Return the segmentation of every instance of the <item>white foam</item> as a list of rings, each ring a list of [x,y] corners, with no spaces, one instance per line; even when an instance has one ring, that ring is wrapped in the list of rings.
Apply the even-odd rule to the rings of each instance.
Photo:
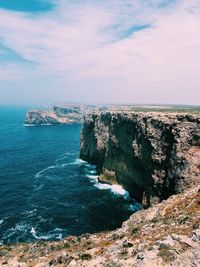
[[[41,190],[44,186],[44,184],[42,184],[38,186],[35,186],[34,191],[37,191]]]
[[[54,165],[52,165],[42,170],[35,174],[35,177],[38,178],[40,177],[40,175],[50,169],[54,169],[57,167]]]
[[[48,123],[45,123],[41,124],[22,124],[26,127],[30,127],[37,126],[52,126],[53,124]]]
[[[59,158],[55,160],[56,163],[65,159],[69,157],[68,156],[67,154],[66,156]]]
[[[80,159],[75,159],[73,162],[65,163],[58,165],[54,166],[58,168],[67,166],[72,165],[81,165],[85,164],[85,161],[84,161]]]
[[[39,240],[48,240],[53,236],[49,235],[44,235],[38,236],[36,231],[34,227],[32,227],[30,232],[34,238],[35,238]]]
[[[101,190],[111,190],[114,194],[123,196],[125,199],[129,199],[130,197],[129,192],[124,189],[121,185],[112,185],[100,183],[99,182],[95,184],[95,188],[96,187]]]
[[[78,153],[76,151],[69,151],[71,152],[67,152],[64,154],[68,156],[75,155]]]
[[[87,163],[85,163],[84,166],[92,170],[96,170],[96,165],[91,164]]]
[[[39,236],[36,231],[34,227],[32,227],[30,232],[34,238],[38,239],[39,240],[45,240],[54,239],[54,238],[58,240],[61,240],[63,237],[61,233],[57,234],[57,236],[55,236],[55,233],[50,233],[46,235],[41,235]],[[55,231],[59,231],[62,229],[57,228],[53,231],[57,232]]]
[[[138,211],[142,209],[142,205],[139,203],[132,203],[134,204],[130,204],[128,207],[128,210],[134,211],[134,212]]]
[[[0,219],[0,225],[4,222],[3,218],[1,221]]]
[[[56,166],[59,167],[57,168],[64,167],[71,165],[82,165],[83,163],[78,161],[77,158],[75,161],[67,163],[64,163]]]
[[[23,124],[23,126],[28,127],[33,127],[37,125],[35,124]]]
[[[26,226],[28,225],[19,223],[17,224],[16,225],[14,229],[18,231],[23,231],[28,227]]]
[[[70,157],[68,156],[72,156],[77,154],[77,152],[73,151],[69,151],[71,152],[67,152],[62,156],[55,160],[56,164],[58,162],[66,159]]]
[[[101,190],[111,190],[112,186],[108,184],[99,183],[99,181],[96,185],[95,183],[95,187]]]
[[[129,192],[124,189],[121,185],[112,185],[112,189],[110,189],[114,192],[113,193],[124,196],[126,199],[130,198]]]
[[[34,215],[37,211],[37,209],[34,209],[30,211],[26,211],[21,214],[24,214],[30,216]]]
[[[56,239],[61,240],[63,239],[63,235],[60,233]]]
[[[36,232],[34,227],[32,227],[30,232],[33,236],[33,237],[37,238]]]
[[[84,165],[91,168],[92,169],[88,171],[92,174],[96,174],[96,170],[93,169],[97,167],[96,166],[88,164],[87,162],[81,159],[78,158],[76,159],[72,162],[65,163],[53,165],[49,166],[46,168],[42,170],[35,174],[35,177],[38,178],[45,172],[51,169],[62,168],[63,168],[69,165]],[[60,158],[54,161],[56,162],[56,163],[68,157],[66,156],[61,158]],[[69,153],[71,153],[70,151]]]
[[[87,162],[81,159],[77,159],[72,163],[75,164],[79,164],[77,165],[81,164],[85,164]]]
[[[91,165],[87,163],[87,164],[84,165],[91,169],[88,169],[87,172],[86,177],[87,177],[95,182],[94,186],[99,189],[102,190],[111,190],[111,192],[117,195],[121,195],[122,196],[126,199],[129,199],[130,197],[129,192],[124,189],[121,185],[116,184],[112,185],[103,183],[101,183],[98,181],[98,177],[95,165]]]
[[[15,225],[16,226],[9,229],[9,233],[7,235],[8,238],[14,235],[15,234],[17,233],[15,232],[23,232],[23,233],[27,231],[28,227],[29,227],[28,224],[18,223]]]
[[[89,173],[94,174],[98,173],[95,171],[97,170],[89,170]]]
[[[90,174],[86,175],[86,177],[90,178],[89,179],[98,181],[98,175],[88,175]]]

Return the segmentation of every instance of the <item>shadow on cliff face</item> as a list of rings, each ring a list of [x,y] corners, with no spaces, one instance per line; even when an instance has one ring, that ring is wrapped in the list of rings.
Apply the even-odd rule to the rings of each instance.
[[[82,128],[81,136],[80,153],[80,158],[89,162],[95,165],[97,165],[97,170],[99,174],[101,173],[103,166],[104,163],[108,139],[109,128],[111,121],[111,116],[107,115],[103,116],[100,121],[96,119],[98,118],[98,116],[94,114],[91,118],[90,120],[90,117],[85,118],[85,125],[87,125],[88,126]],[[95,131],[95,129],[99,129],[99,131]],[[105,127],[100,127],[103,125]]]
[[[150,113],[102,113],[100,114],[93,114],[86,118],[82,132],[80,157],[85,160],[97,165],[100,176],[100,181],[112,184],[117,183],[123,185],[124,188],[129,191],[131,196],[144,205],[144,207],[148,207],[167,198],[171,195],[181,191],[188,186],[190,180],[189,173],[191,176],[191,168],[197,173],[197,165],[193,166],[191,162],[195,159],[188,153],[192,143],[199,147],[199,129],[198,118],[194,117],[192,121],[187,121],[187,115],[180,116],[176,114],[158,114],[154,116]]]

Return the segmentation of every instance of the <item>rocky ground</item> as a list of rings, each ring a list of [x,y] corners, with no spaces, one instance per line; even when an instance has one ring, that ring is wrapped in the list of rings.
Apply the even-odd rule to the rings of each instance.
[[[94,267],[119,267],[123,266],[130,267],[155,267],[172,266],[189,267],[200,266],[200,230],[199,226],[200,220],[200,186],[198,186],[176,196],[172,196],[167,200],[160,203],[151,208],[137,212],[130,217],[130,219],[123,223],[122,227],[114,231],[94,234],[86,234],[79,237],[71,236],[62,241],[56,242],[44,242],[4,246],[0,247],[0,266],[32,267],[55,266],[66,266],[77,267],[81,266]]]

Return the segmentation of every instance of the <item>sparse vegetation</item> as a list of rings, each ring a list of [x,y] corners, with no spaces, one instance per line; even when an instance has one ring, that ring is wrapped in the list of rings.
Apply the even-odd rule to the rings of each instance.
[[[162,258],[164,262],[168,263],[169,262],[173,262],[171,261],[175,260],[175,256],[173,250],[173,248],[171,246],[162,244],[163,245],[160,245],[159,249],[159,253],[157,255]]]
[[[88,253],[84,253],[80,255],[80,258],[83,260],[88,260],[92,259],[92,256]]]
[[[89,261],[95,262],[97,266],[103,267],[108,266],[115,266],[125,267],[127,261],[131,259],[133,266],[138,266],[139,263],[141,267],[152,266],[159,259],[163,262],[163,266],[169,266],[179,260],[179,265],[184,262],[185,266],[190,265],[190,259],[196,264],[200,259],[200,248],[198,245],[199,236],[200,194],[197,189],[192,189],[183,194],[175,196],[164,202],[157,205],[152,209],[143,210],[133,215],[122,228],[113,232],[104,232],[92,235],[84,235],[79,237],[71,236],[62,241],[56,242],[44,242],[40,243],[5,246],[0,247],[0,265],[14,266],[15,261],[19,264],[28,263],[28,267],[37,266],[37,262],[42,263],[46,266],[67,266],[71,263],[86,267]],[[195,247],[193,250],[193,242]]]

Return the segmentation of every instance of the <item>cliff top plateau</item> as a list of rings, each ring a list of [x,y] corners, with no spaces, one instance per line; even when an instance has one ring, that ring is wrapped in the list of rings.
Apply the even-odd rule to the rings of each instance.
[[[146,112],[150,111],[165,112],[174,112],[172,111],[181,112],[187,112],[196,113],[200,112],[200,108],[196,106],[192,107],[188,106],[173,106],[159,105],[161,106],[155,105],[91,105],[70,104],[58,105],[53,106],[50,110],[40,110],[36,109],[28,111],[25,118],[25,126],[34,125],[45,125],[60,124],[83,123],[83,117],[88,114],[92,113],[96,111],[102,112],[103,111],[135,111],[139,112],[141,111]]]

